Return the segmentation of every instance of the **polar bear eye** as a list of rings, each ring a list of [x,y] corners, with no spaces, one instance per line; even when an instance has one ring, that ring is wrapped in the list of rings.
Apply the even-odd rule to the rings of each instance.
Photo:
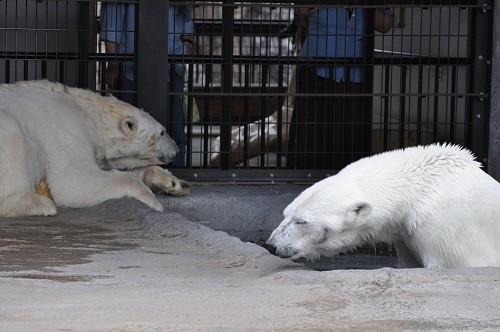
[[[165,130],[162,130],[160,134],[161,137],[162,135],[162,138],[165,134]]]
[[[305,220],[297,220],[296,219],[295,224],[299,225],[303,225],[307,223]]]

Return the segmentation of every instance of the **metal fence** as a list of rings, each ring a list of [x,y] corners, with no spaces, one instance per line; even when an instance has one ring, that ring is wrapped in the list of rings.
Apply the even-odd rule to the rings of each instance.
[[[323,1],[166,1],[150,0],[110,2],[80,1],[0,0],[0,82],[9,82],[45,78],[125,98],[149,112],[172,131],[179,127],[185,132],[186,156],[176,172],[190,181],[255,181],[314,180],[333,174],[348,163],[364,156],[391,149],[434,142],[451,142],[467,146],[487,166],[492,24],[493,1]],[[100,39],[104,30],[133,38],[132,49],[110,51]],[[102,6],[117,17],[120,6],[134,6],[128,25],[103,26]],[[180,31],[179,12],[185,6],[195,31]],[[106,66],[116,64],[118,79],[115,86],[106,85]],[[184,68],[182,90],[173,88],[175,68]],[[379,13],[391,23],[386,33],[376,31]],[[176,39],[182,38],[183,51],[171,52]],[[181,102],[182,118],[175,116],[175,100]]]

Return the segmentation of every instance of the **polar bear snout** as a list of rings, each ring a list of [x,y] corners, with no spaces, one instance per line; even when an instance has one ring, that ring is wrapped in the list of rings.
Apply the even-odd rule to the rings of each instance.
[[[263,246],[266,249],[272,254],[281,258],[291,258],[298,255],[299,250],[291,245],[291,242],[286,240],[283,236],[284,235],[281,229],[276,229],[266,241]]]
[[[271,244],[266,241],[263,245],[263,247],[271,253],[271,254],[276,255],[276,251],[277,247],[272,244]]]
[[[175,160],[176,157],[180,155],[180,150],[176,143],[175,142],[169,135],[165,133],[166,134],[162,134],[162,140],[160,144],[159,145],[161,149],[159,154],[157,158],[160,164],[167,164],[174,160]]]
[[[176,145],[175,146],[176,150],[173,151],[169,150],[162,154],[158,156],[159,163],[157,164],[167,164],[174,160],[174,159],[180,155],[180,151]]]
[[[298,251],[298,250],[293,248],[290,246],[284,246],[279,248],[277,247],[273,244],[269,242],[268,241],[262,246],[266,249],[272,254],[281,258],[291,258],[297,255]]]

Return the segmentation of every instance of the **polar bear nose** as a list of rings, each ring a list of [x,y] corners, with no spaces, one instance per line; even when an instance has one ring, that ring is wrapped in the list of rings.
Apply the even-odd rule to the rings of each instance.
[[[276,253],[276,248],[277,250],[276,246],[272,245],[273,244],[268,244],[267,242],[263,244],[263,247],[268,250],[271,254],[275,255]]]

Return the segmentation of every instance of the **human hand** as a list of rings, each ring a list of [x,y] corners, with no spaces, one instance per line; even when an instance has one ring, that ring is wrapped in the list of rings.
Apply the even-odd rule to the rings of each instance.
[[[185,42],[184,44],[185,48],[185,55],[192,55],[193,53],[193,45],[190,43]]]
[[[118,76],[119,73],[118,68],[118,64],[115,62],[109,62],[106,68],[105,76],[105,80],[107,87],[111,90],[115,90],[116,88],[116,80]]]
[[[319,8],[307,7],[301,7],[299,8],[298,9],[297,14],[301,16],[307,16],[312,14],[319,10]]]
[[[180,37],[181,41],[184,43],[184,47],[185,55],[192,55],[193,53],[193,43],[194,41],[192,36],[187,34],[182,34]]]

